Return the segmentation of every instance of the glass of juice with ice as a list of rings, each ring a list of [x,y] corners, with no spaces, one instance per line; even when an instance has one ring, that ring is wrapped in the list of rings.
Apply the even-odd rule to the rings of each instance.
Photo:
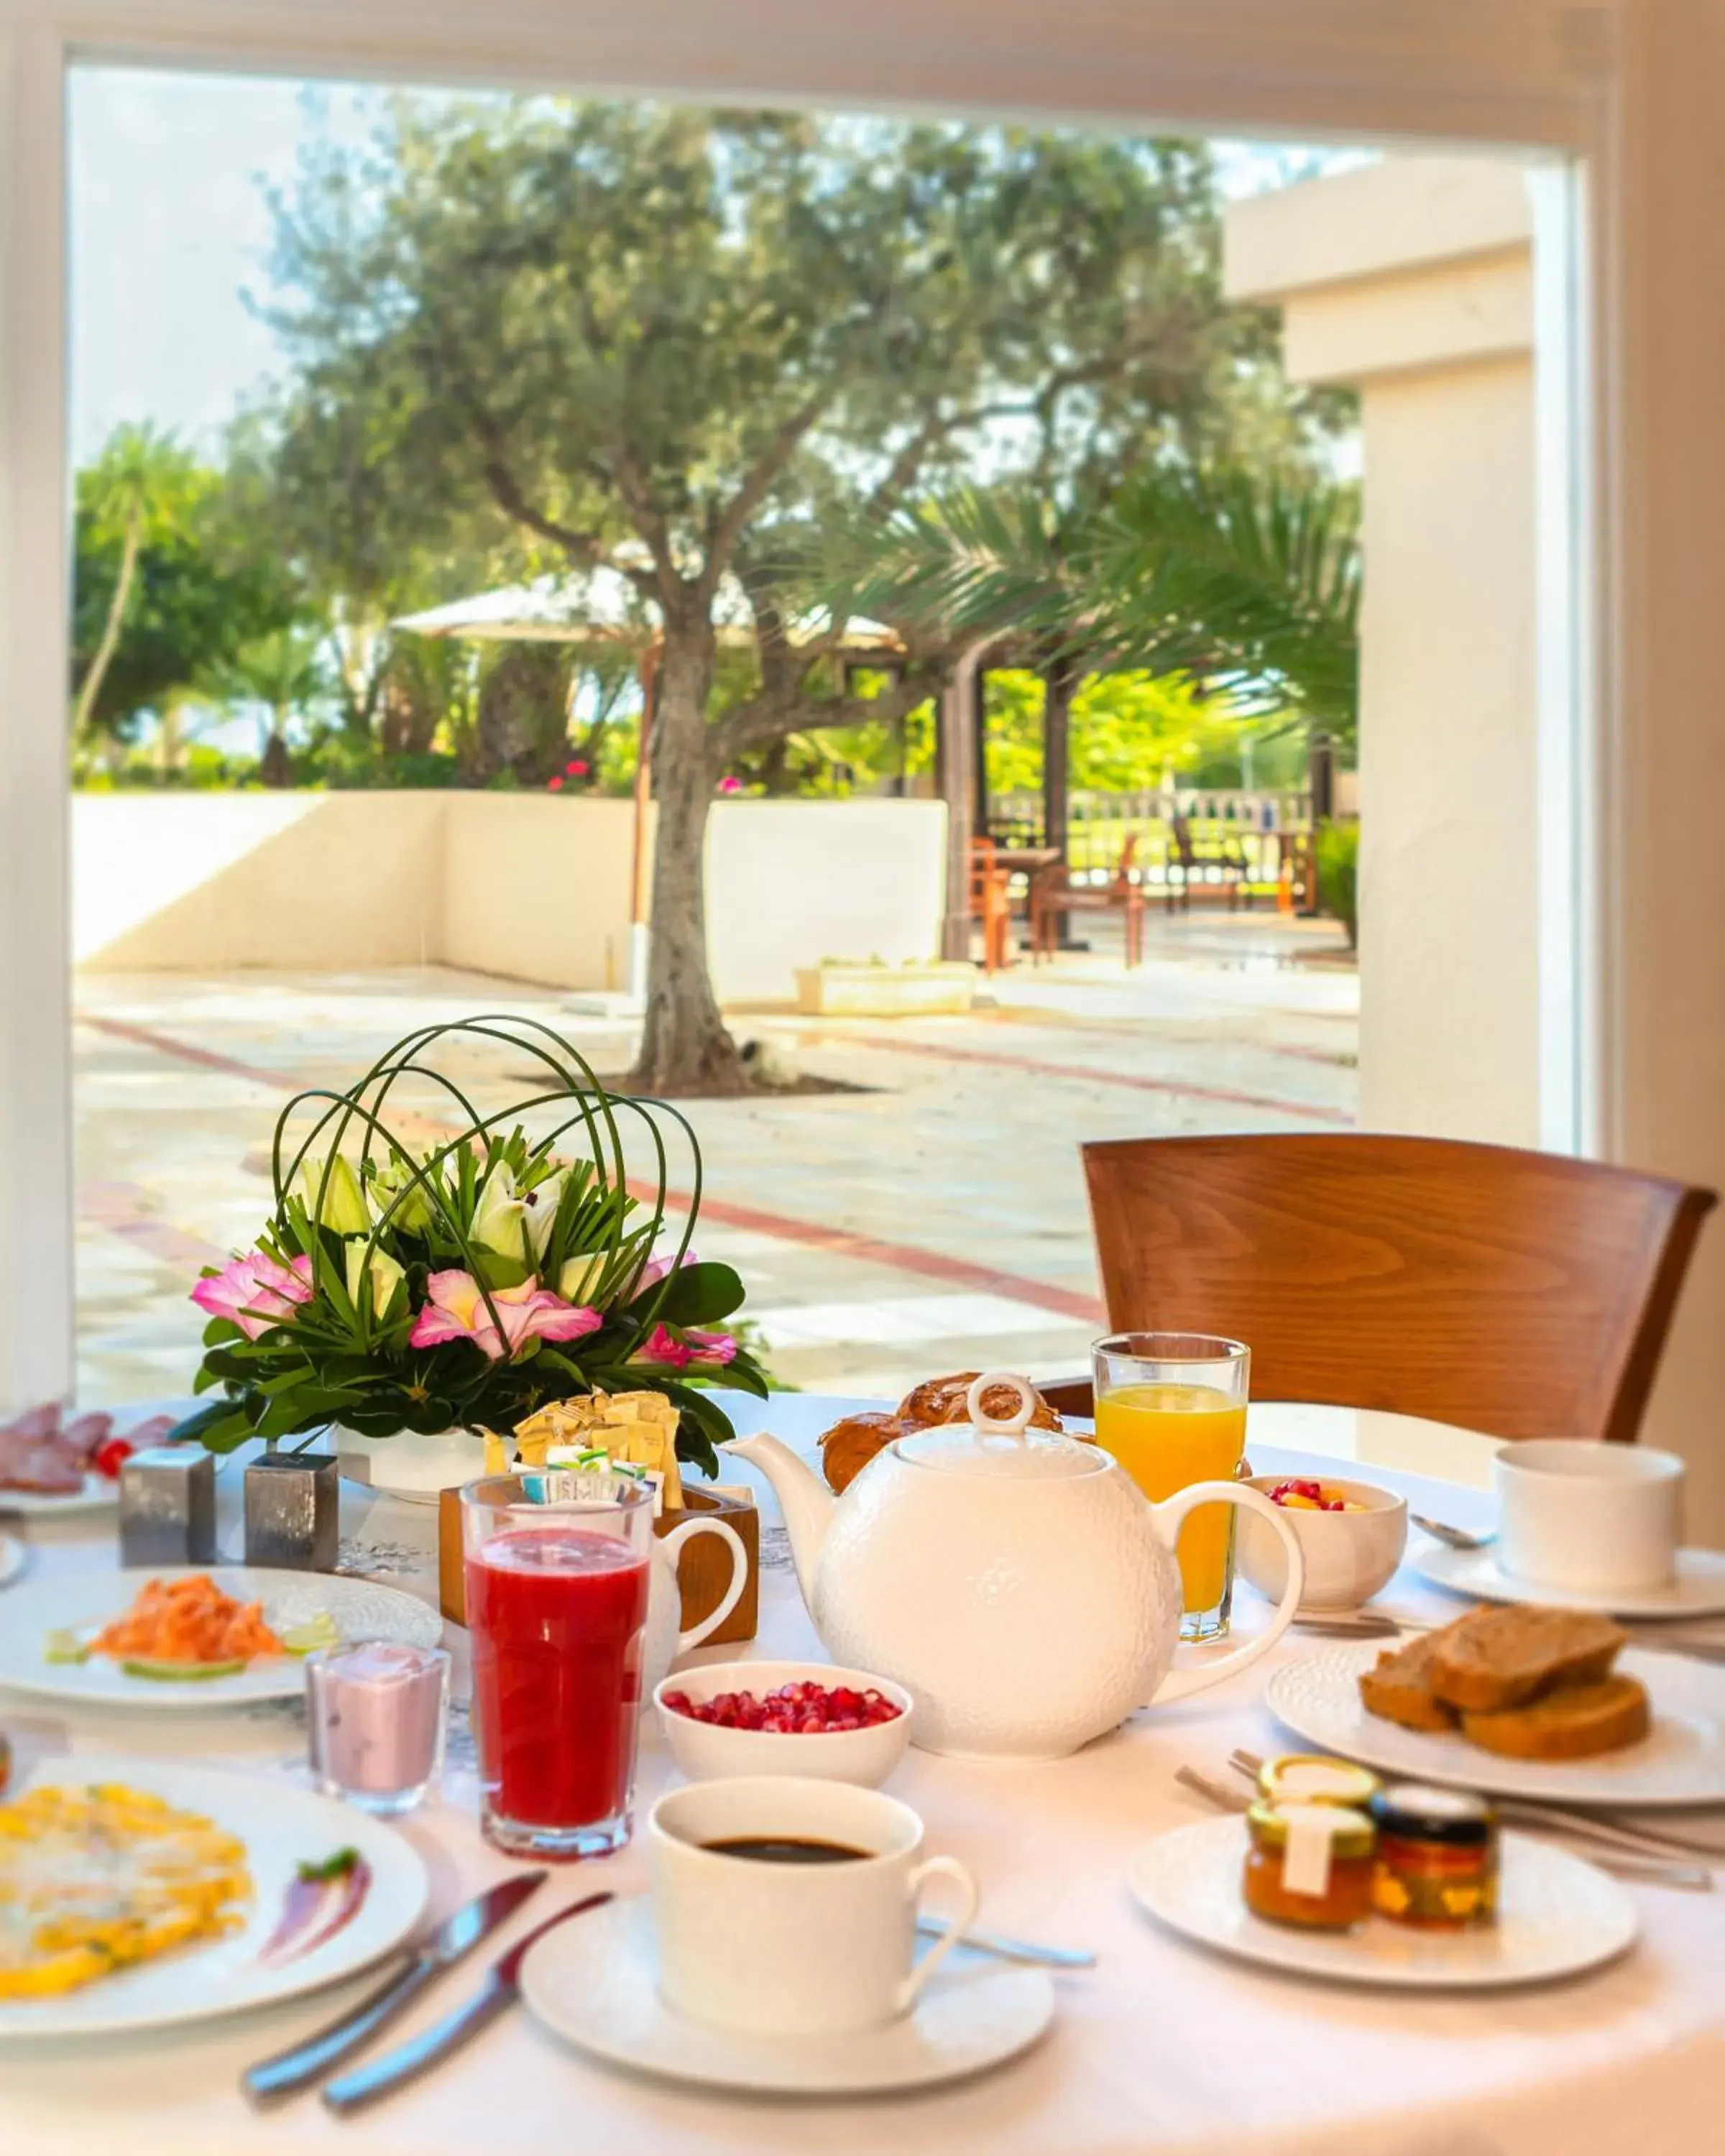
[[[1161,1502],[1193,1482],[1235,1480],[1244,1455],[1250,1363],[1249,1349],[1239,1342],[1200,1333],[1122,1333],[1098,1342],[1093,1348],[1096,1439],[1152,1502]],[[1184,1593],[1182,1639],[1205,1640],[1223,1637],[1230,1627],[1237,1507],[1219,1504],[1203,1506],[1189,1516],[1180,1530],[1178,1553]]]
[[[554,1469],[481,1479],[461,1490],[467,1616],[473,1656],[473,1715],[480,1769],[482,1830],[490,1843],[512,1855],[562,1860],[603,1855],[629,1840],[652,1543],[652,1487],[614,1472]]]

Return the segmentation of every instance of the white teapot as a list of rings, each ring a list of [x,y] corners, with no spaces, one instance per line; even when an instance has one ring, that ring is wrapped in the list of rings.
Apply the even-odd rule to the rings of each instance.
[[[1152,1506],[1109,1455],[1091,1442],[1028,1428],[1035,1398],[1022,1378],[988,1372],[973,1383],[967,1400],[972,1424],[936,1426],[894,1440],[865,1466],[839,1498],[778,1439],[762,1435],[731,1440],[727,1446],[768,1476],[784,1513],[798,1579],[814,1625],[834,1661],[880,1673],[908,1686],[916,1700],[912,1741],[927,1750],[964,1756],[1046,1758],[1065,1755],[1114,1727],[1136,1707],[1181,1699],[1236,1673],[1268,1651],[1291,1623],[1304,1586],[1303,1555],[1290,1523],[1265,1496],[1241,1484],[1200,1482]],[[1287,1584],[1269,1627],[1250,1642],[1199,1667],[1171,1672],[1183,1599],[1174,1545],[1179,1524],[1196,1506],[1234,1503],[1270,1520],[1286,1551]],[[987,1389],[1014,1387],[1020,1407],[1007,1422],[989,1420],[982,1404]]]
[[[734,1529],[722,1519],[701,1515],[687,1521],[654,1540],[649,1573],[649,1603],[643,1647],[640,1699],[643,1707],[651,1701],[655,1686],[667,1676],[676,1657],[702,1644],[724,1621],[735,1607],[747,1584],[747,1561],[742,1543]],[[732,1569],[725,1593],[716,1609],[696,1625],[680,1630],[680,1598],[677,1573],[677,1554],[686,1541],[702,1533],[716,1534],[730,1547]]]

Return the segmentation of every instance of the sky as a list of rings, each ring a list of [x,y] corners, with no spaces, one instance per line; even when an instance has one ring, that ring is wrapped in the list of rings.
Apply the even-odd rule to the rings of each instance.
[[[118,424],[147,421],[208,449],[243,401],[267,382],[280,363],[273,335],[246,303],[269,295],[270,192],[291,186],[300,149],[319,141],[360,141],[380,117],[386,94],[377,88],[214,74],[84,66],[73,71],[69,86],[71,438],[74,461],[85,462]],[[1318,162],[1356,162],[1358,155],[1233,144],[1222,146],[1224,185],[1234,193],[1282,183]]]

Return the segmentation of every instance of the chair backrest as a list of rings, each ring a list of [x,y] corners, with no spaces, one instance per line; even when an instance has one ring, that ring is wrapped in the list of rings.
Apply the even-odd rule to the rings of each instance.
[[[1138,836],[1136,831],[1128,830],[1125,836],[1112,880],[1117,886],[1124,886],[1129,882],[1135,867]]]
[[[1252,1348],[1255,1398],[1393,1410],[1504,1437],[1572,1436],[1631,1440],[1636,1435],[1694,1242],[1717,1194],[1677,1182],[1560,1156],[1448,1141],[1358,1134],[1267,1134],[1092,1142],[1082,1149],[1109,1322],[1113,1330],[1194,1330],[1242,1339]]]

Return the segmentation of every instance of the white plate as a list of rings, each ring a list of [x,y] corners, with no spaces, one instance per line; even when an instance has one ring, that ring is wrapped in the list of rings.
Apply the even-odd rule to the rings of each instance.
[[[522,1994],[531,2011],[550,2030],[583,2051],[618,2066],[680,2082],[747,2092],[818,2095],[884,2093],[931,2086],[978,2073],[1020,2053],[1045,2032],[1055,2010],[1053,1987],[1046,1973],[956,1953],[907,2017],[875,2030],[839,2036],[791,2039],[748,2036],[712,2028],[675,2015],[660,2001],[656,1987],[656,1954],[650,1900],[640,1896],[606,1906],[554,1929],[529,1951],[521,1970]]]
[[[49,1631],[104,1623],[122,1614],[149,1578],[171,1581],[206,1570],[224,1592],[243,1601],[262,1600],[265,1620],[277,1630],[305,1623],[322,1611],[329,1613],[344,1640],[385,1640],[424,1646],[439,1645],[443,1630],[439,1612],[412,1595],[360,1579],[300,1571],[217,1566],[95,1572],[47,1578],[8,1595],[0,1610],[0,1686],[87,1705],[181,1709],[221,1707],[301,1695],[305,1681],[300,1656],[266,1657],[225,1678],[163,1681],[128,1676],[116,1661],[100,1655],[78,1665],[49,1662],[44,1645]]]
[[[118,1499],[118,1481],[94,1473],[87,1473],[80,1491],[55,1495],[0,1488],[0,1515],[11,1514],[27,1518],[57,1518],[116,1508]]]
[[[117,1480],[91,1472],[85,1474],[80,1491],[58,1495],[34,1493],[0,1487],[0,1515],[52,1519],[116,1508],[120,1487]],[[98,1410],[111,1414],[113,1423],[111,1435],[126,1437],[141,1424],[167,1412],[179,1417],[193,1411],[200,1404],[190,1398],[177,1400],[133,1403]]]
[[[1618,1666],[1645,1683],[1651,1698],[1654,1725],[1647,1738],[1620,1752],[1563,1763],[1508,1758],[1475,1747],[1456,1734],[1413,1731],[1367,1712],[1360,1698],[1357,1678],[1374,1663],[1384,1641],[1350,1642],[1312,1654],[1277,1670],[1266,1689],[1270,1712],[1306,1741],[1390,1774],[1493,1794],[1582,1804],[1676,1806],[1725,1802],[1725,1668],[1671,1655],[1625,1652]]]
[[[1616,1883],[1577,1856],[1520,1835],[1502,1835],[1499,1921],[1491,1928],[1459,1933],[1425,1932],[1373,1917],[1351,1933],[1312,1932],[1261,1920],[1245,1907],[1240,1890],[1248,1834],[1243,1820],[1230,1816],[1170,1831],[1142,1847],[1132,1860],[1127,1877],[1133,1895],[1154,1917],[1186,1938],[1235,1958],[1309,1977],[1385,1989],[1480,1989],[1548,1982],[1598,1966],[1622,1954],[1634,1942],[1639,1925],[1634,1903]]]
[[[25,1786],[81,1786],[114,1780],[155,1794],[173,1806],[203,1815],[243,1840],[254,1888],[252,1912],[242,1932],[178,1951],[50,2000],[0,2002],[0,2040],[40,2041],[50,2036],[91,2035],[162,2027],[238,2012],[299,1995],[350,1977],[396,1948],[421,1920],[429,1887],[425,1865],[412,1845],[393,1830],[335,1801],[273,1779],[140,1759],[72,1756],[43,1763],[28,1777]],[[279,1967],[263,1968],[257,1957],[276,1926],[288,1884],[300,1862],[321,1862],[344,1847],[356,1848],[372,1870],[371,1884],[358,1912],[336,1936],[310,1953]]]
[[[1494,1545],[1478,1551],[1457,1550],[1440,1543],[1427,1542],[1411,1555],[1412,1568],[1431,1582],[1447,1589],[1489,1601],[1579,1609],[1630,1618],[1650,1619],[1707,1616],[1725,1613],[1725,1553],[1687,1548],[1677,1553],[1676,1580],[1669,1587],[1633,1593],[1586,1593],[1572,1589],[1548,1589],[1518,1580],[1502,1570]]]

